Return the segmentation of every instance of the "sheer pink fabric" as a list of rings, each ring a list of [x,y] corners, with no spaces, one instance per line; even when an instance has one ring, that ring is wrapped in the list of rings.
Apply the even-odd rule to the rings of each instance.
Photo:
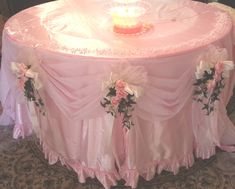
[[[65,27],[60,27],[60,32],[56,32],[51,28],[52,21],[59,21],[58,16],[66,12],[64,6],[58,1],[27,9],[11,18],[5,26],[3,38],[2,65],[0,79],[0,99],[4,108],[3,114],[0,118],[2,124],[15,123],[14,138],[24,137],[32,133],[32,119],[26,102],[21,91],[16,88],[16,78],[10,69],[10,62],[27,62],[29,55],[33,53],[39,60],[31,63],[37,65],[43,88],[39,91],[45,103],[46,115],[37,114],[39,131],[38,135],[42,143],[45,155],[51,165],[59,160],[63,164],[71,167],[77,172],[80,182],[85,182],[85,177],[97,177],[105,188],[116,185],[116,181],[122,178],[126,181],[126,185],[136,188],[139,175],[150,181],[156,171],[169,170],[176,174],[180,166],[190,167],[194,161],[194,157],[208,158],[214,154],[216,146],[229,151],[233,151],[235,142],[235,127],[227,116],[225,107],[231,95],[234,84],[234,73],[228,78],[220,100],[211,116],[206,116],[200,105],[192,100],[193,86],[198,57],[208,49],[211,44],[228,49],[229,59],[233,60],[232,31],[232,22],[228,15],[210,6],[199,3],[192,3],[189,8],[199,14],[187,27],[182,25],[182,20],[172,24],[168,23],[156,25],[154,30],[147,35],[126,37],[113,35],[109,30],[104,30],[104,37],[99,38],[99,35],[72,38],[81,43],[77,45],[80,49],[69,48],[69,41],[60,41],[57,37],[63,35],[67,39],[72,39]],[[123,129],[121,123],[121,117],[114,118],[106,113],[100,105],[100,101],[102,97],[102,82],[114,65],[126,62],[131,66],[142,66],[147,74],[147,83],[144,87],[144,95],[139,98],[133,114],[133,120],[135,124],[129,131]],[[91,43],[96,50],[82,53],[80,48],[86,47]],[[110,49],[109,53],[103,54],[103,47]],[[177,33],[169,33],[175,25]],[[200,10],[205,11],[202,16]],[[48,20],[47,15],[52,16]],[[109,43],[108,39],[112,39]],[[130,76],[134,74],[130,72]]]

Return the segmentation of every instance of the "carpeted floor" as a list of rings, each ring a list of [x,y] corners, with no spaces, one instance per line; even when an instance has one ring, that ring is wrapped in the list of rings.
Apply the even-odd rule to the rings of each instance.
[[[79,184],[76,175],[72,170],[69,170],[58,163],[56,165],[50,166],[42,153],[37,140],[33,136],[23,140],[16,140],[12,139],[12,127],[0,127],[0,189],[103,189],[102,185],[95,179],[88,179],[87,184]],[[235,188],[235,153],[227,153],[218,150],[216,155],[207,160],[197,159],[194,166],[187,170],[182,168],[180,172],[175,176],[168,172],[164,172],[160,175],[156,175],[152,181],[147,182],[142,179],[141,178],[137,189],[231,189]],[[228,112],[233,122],[235,123],[235,95],[231,100],[228,106]],[[113,188],[119,189],[130,188],[124,186],[121,180],[119,186]]]

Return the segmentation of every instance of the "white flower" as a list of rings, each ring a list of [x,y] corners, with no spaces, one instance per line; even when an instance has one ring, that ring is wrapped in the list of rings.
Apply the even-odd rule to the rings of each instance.
[[[128,94],[133,95],[134,93],[134,91],[132,90],[128,84],[125,86],[125,90]]]
[[[229,76],[230,71],[234,69],[234,65],[233,61],[224,61],[222,62],[224,65],[223,77],[228,78]]]
[[[224,66],[223,75],[226,78],[230,77],[229,76],[229,71],[233,69],[234,69],[234,65],[233,61],[226,60],[228,59],[228,53],[226,49],[224,48],[220,48],[215,46],[211,46],[207,52],[201,57],[200,58],[200,62],[198,66],[197,64],[195,75],[197,80],[203,78],[203,75],[206,70],[209,73],[211,73],[211,68],[214,68],[217,63],[223,63]]]
[[[199,64],[198,66],[197,64],[195,75],[196,75],[196,79],[200,79],[202,78],[205,71],[207,71],[209,74],[211,70],[209,69],[212,68],[212,64],[209,63],[209,62],[202,60],[201,60]]]
[[[42,85],[38,77],[39,75],[38,73],[33,71],[32,69],[27,67],[24,63],[11,62],[11,69],[12,71],[17,77],[24,76],[24,77],[33,79],[34,83],[34,84],[35,89],[39,89],[43,86]]]

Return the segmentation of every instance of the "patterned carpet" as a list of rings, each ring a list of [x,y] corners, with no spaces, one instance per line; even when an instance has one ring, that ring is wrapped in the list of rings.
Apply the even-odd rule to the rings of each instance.
[[[33,136],[23,140],[16,140],[12,139],[12,127],[0,127],[0,189],[103,189],[102,185],[95,179],[88,179],[86,184],[79,184],[76,175],[72,170],[69,170],[58,163],[52,166],[49,166],[47,160],[45,160],[37,141]],[[229,153],[218,151],[216,155],[207,160],[197,159],[194,166],[187,170],[182,168],[180,172],[175,176],[168,172],[164,172],[156,177],[148,183],[141,178],[137,189],[231,189],[235,188],[235,153]],[[235,96],[233,96],[228,107],[228,112],[233,122],[235,123]],[[113,188],[119,189],[130,188],[124,186],[121,180],[119,185]]]

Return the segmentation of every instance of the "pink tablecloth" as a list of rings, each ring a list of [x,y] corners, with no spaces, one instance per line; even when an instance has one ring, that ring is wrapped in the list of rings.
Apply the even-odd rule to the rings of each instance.
[[[220,99],[216,104],[213,113],[208,117],[202,109],[201,105],[193,100],[192,96],[194,88],[196,66],[200,63],[200,57],[212,47],[216,47],[226,50],[228,54],[228,60],[233,60],[232,31],[232,23],[230,18],[227,14],[205,4],[193,2],[184,7],[185,16],[179,15],[173,20],[152,21],[153,29],[141,35],[133,36],[120,36],[111,32],[109,19],[105,23],[91,26],[82,19],[75,23],[66,10],[66,6],[60,0],[31,8],[17,14],[8,21],[5,27],[3,36],[2,65],[0,79],[0,99],[4,108],[3,114],[0,118],[2,124],[15,123],[14,138],[25,137],[35,131],[42,142],[45,155],[51,165],[58,161],[71,167],[76,171],[80,182],[85,182],[85,177],[97,177],[106,188],[116,184],[116,180],[123,178],[129,186],[136,187],[139,175],[148,180],[154,176],[156,171],[168,170],[177,173],[180,166],[190,167],[194,161],[194,157],[208,158],[214,154],[216,146],[229,151],[235,150],[230,145],[235,145],[235,128],[226,114],[226,106],[231,95],[234,84],[234,72],[227,80]],[[144,95],[139,98],[132,116],[134,125],[129,131],[122,129],[121,117],[114,118],[105,112],[100,103],[102,96],[102,82],[110,73],[121,68],[123,76],[138,82],[140,76],[146,75],[147,84],[143,85]],[[22,91],[18,89],[16,84],[17,80],[10,68],[11,62],[31,64],[38,73],[43,86],[39,91],[45,103],[46,117],[38,113],[32,115],[32,108],[23,97]],[[97,27],[97,31],[90,29]],[[136,70],[141,73],[136,74]]]

